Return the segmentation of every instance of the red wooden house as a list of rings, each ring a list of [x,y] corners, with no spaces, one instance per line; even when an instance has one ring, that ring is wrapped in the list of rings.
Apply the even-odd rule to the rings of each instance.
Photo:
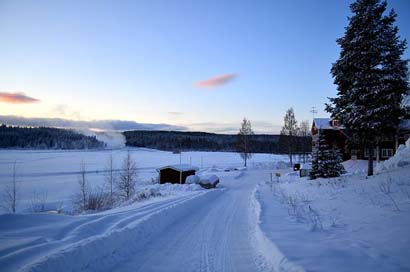
[[[315,152],[317,145],[317,141],[320,134],[324,134],[326,140],[329,146],[337,148],[340,150],[343,160],[356,159],[368,159],[368,151],[363,147],[353,143],[351,135],[345,130],[344,126],[337,121],[330,118],[314,118],[311,131],[312,135],[312,152]],[[384,160],[389,158],[394,155],[395,152],[400,144],[404,144],[406,140],[410,137],[410,119],[405,119],[400,121],[399,130],[395,133],[380,135],[377,139],[376,147],[373,152],[374,158],[377,160]]]

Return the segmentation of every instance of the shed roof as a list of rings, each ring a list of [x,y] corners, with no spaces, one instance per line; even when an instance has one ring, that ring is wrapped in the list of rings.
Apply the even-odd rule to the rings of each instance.
[[[187,164],[177,164],[173,165],[169,165],[161,167],[156,169],[158,172],[164,169],[170,168],[174,170],[179,172],[194,171],[198,171],[199,169],[200,168]]]

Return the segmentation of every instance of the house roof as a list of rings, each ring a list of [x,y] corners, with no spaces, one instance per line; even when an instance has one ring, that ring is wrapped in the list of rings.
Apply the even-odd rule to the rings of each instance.
[[[164,169],[170,168],[174,170],[179,172],[194,171],[198,171],[199,169],[200,168],[187,164],[177,164],[173,165],[169,165],[161,167],[156,169],[158,172]]]
[[[328,129],[332,128],[331,125],[331,118],[314,118],[313,122],[314,122],[315,127],[318,129]]]
[[[314,118],[314,124],[317,129],[337,129],[331,125],[331,118]],[[402,129],[406,130],[410,130],[410,119],[402,119],[399,124],[399,128]],[[338,128],[343,128],[343,126],[339,126]]]
[[[320,130],[321,129],[331,129],[335,130],[344,129],[344,126],[339,124],[340,125],[334,126],[332,126],[332,119],[330,118],[314,118],[313,122],[314,122],[315,127]]]

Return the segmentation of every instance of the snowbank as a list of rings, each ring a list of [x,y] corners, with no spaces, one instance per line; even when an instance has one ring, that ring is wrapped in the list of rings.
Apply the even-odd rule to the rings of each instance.
[[[199,176],[195,175],[191,175],[187,177],[185,181],[186,184],[197,184],[201,181],[200,180]]]
[[[305,270],[301,267],[290,262],[285,256],[270,239],[266,237],[265,233],[261,230],[260,223],[261,223],[260,219],[262,211],[261,206],[257,198],[258,187],[256,187],[251,196],[250,202],[251,208],[253,213],[251,215],[252,217],[250,221],[254,223],[252,234],[252,242],[254,247],[257,252],[257,262],[262,271],[283,271],[294,272],[299,271],[301,272]]]
[[[395,157],[387,164],[391,166],[390,171],[385,171],[368,178],[365,173],[346,175],[338,178],[310,180],[293,176],[283,175],[280,183],[269,184],[261,183],[258,192],[261,197],[261,227],[268,238],[273,241],[288,259],[302,266],[309,271],[405,271],[410,270],[410,239],[408,232],[410,225],[410,167],[400,167],[407,159],[406,150],[401,149]]]
[[[367,160],[347,160],[349,161],[345,161],[342,163],[347,174],[354,174],[365,173],[367,172],[368,162]]]
[[[396,152],[394,156],[383,162],[379,163],[375,170],[378,173],[388,170],[396,169],[410,165],[410,146],[400,145]]]

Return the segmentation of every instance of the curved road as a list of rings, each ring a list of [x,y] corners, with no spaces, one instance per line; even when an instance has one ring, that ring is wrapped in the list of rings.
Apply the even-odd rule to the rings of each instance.
[[[0,225],[0,240],[7,246],[0,247],[0,270],[5,271],[165,271],[256,271],[262,270],[257,263],[259,256],[252,244],[256,219],[251,206],[251,197],[259,178],[250,171],[243,174],[239,172],[222,173],[228,177],[223,177],[219,188],[205,192],[201,191],[175,198],[147,204],[141,207],[128,206],[97,214],[72,217],[46,214],[28,215],[7,215]]]

